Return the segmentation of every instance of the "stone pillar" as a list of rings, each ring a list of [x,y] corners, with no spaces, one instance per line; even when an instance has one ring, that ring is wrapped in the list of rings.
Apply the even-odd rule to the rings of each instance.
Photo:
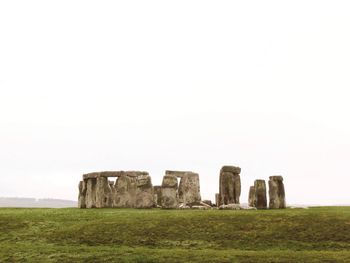
[[[271,209],[281,209],[286,208],[285,194],[285,190],[282,176],[271,176],[269,182],[269,198],[270,196],[269,207]]]
[[[220,195],[221,194],[217,193],[215,195],[215,201],[216,207],[219,207],[221,202],[220,201]]]
[[[179,202],[190,206],[197,204],[200,204],[201,200],[200,190],[199,175],[195,173],[189,172],[183,175],[180,180],[178,192],[179,196]]]
[[[154,188],[155,204],[157,206],[161,206],[161,186],[156,186],[152,187]]]
[[[240,175],[241,169],[240,167],[230,166],[223,166],[220,172],[219,187],[220,201],[220,205],[225,204],[225,205],[230,204],[240,204],[241,184]]]
[[[86,208],[95,208],[96,206],[96,178],[89,178],[87,179],[86,180],[86,185],[87,189],[86,194]]]
[[[126,175],[121,175],[116,181],[115,186],[114,207],[125,207],[125,208],[129,207],[134,207],[136,200],[136,187],[137,189],[136,181],[136,177],[130,177]]]
[[[249,192],[249,194],[248,203],[250,207],[254,207],[255,195],[255,190],[254,186],[251,186]]]
[[[108,181],[111,191],[110,197],[111,207],[114,207],[114,200],[116,192],[115,186],[115,182],[113,181]]]
[[[136,181],[137,189],[136,187],[135,207],[138,208],[152,208],[154,205],[154,193],[150,175],[141,175],[137,177]]]
[[[254,201],[254,206],[258,209],[266,209],[267,207],[266,187],[266,185],[265,180],[255,180],[254,187],[255,198]]]
[[[78,208],[86,208],[86,192],[87,190],[86,183],[84,180],[79,182],[79,189],[78,204]]]
[[[96,208],[99,208],[112,207],[112,203],[111,196],[112,191],[109,185],[108,178],[106,177],[97,177],[96,180]]]
[[[177,177],[174,175],[165,175],[163,178],[161,192],[161,204],[162,208],[177,208],[179,204],[178,195],[178,186]]]

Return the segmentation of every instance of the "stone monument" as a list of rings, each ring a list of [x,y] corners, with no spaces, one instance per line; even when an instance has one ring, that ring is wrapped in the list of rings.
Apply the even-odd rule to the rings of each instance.
[[[221,169],[220,173],[219,184],[219,199],[220,205],[237,204],[241,203],[240,202],[241,186],[241,182],[240,175],[241,169],[240,167],[230,166],[223,166]]]
[[[282,176],[271,176],[269,182],[269,198],[270,196],[269,207],[271,209],[281,209],[286,208],[285,194],[285,190]]]

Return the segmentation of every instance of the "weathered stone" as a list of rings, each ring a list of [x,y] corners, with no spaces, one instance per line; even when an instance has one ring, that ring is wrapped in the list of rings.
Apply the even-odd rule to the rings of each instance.
[[[116,193],[115,182],[113,181],[109,181],[109,185],[111,190],[110,199],[110,206],[113,207],[114,207]]]
[[[155,201],[156,206],[161,206],[161,186],[154,186],[153,189],[154,189]]]
[[[137,177],[141,175],[149,175],[148,172],[142,171],[104,171],[102,172],[96,172],[85,174],[83,175],[83,179],[95,178],[102,177],[117,177],[126,176],[133,177]]]
[[[96,208],[99,208],[112,207],[112,191],[109,185],[108,178],[104,177],[99,177],[97,178],[96,179]]]
[[[254,207],[255,195],[255,190],[254,186],[251,186],[249,192],[249,194],[248,203],[250,207]]]
[[[151,178],[147,172],[137,171],[108,171],[85,174],[83,176],[84,180],[79,183],[78,207],[82,208],[123,207],[148,208],[160,206],[164,208],[192,207],[198,209],[211,208],[213,205],[209,199],[201,203],[199,179],[199,175],[193,172],[181,171],[170,171],[169,169],[163,179],[162,186],[157,186],[153,188]],[[220,209],[252,209],[252,206],[261,209],[267,208],[266,188],[266,184],[264,180],[255,180],[254,187],[250,187],[249,196],[249,206],[246,208],[239,207],[239,200],[241,192],[241,185],[240,176],[241,168],[233,166],[223,166],[220,172],[220,184],[219,194],[215,194],[215,203]],[[270,208],[286,208],[285,195],[285,191],[282,176],[271,176],[269,182]],[[108,177],[117,177],[116,182],[108,181]],[[179,186],[177,179],[181,177]]]
[[[283,182],[283,177],[281,176],[271,176],[269,182],[269,198],[270,196],[269,207],[271,209],[281,209],[286,208],[285,194],[285,190]]]
[[[134,207],[139,208],[152,208],[154,205],[154,193],[150,175],[141,175],[137,177],[136,184],[137,184],[136,193],[136,198]]]
[[[223,166],[221,169],[221,173],[224,172],[229,172],[235,174],[239,174],[241,173],[241,169],[240,167],[232,166]]]
[[[158,205],[158,198],[157,194],[154,193],[153,206],[154,207],[156,207],[157,209]],[[161,207],[160,205],[159,207]],[[154,191],[154,188],[153,189]]]
[[[283,181],[283,177],[279,175],[274,175],[276,176],[270,176],[269,179],[275,181]]]
[[[95,208],[96,206],[96,178],[88,178],[90,179],[86,179],[86,185],[87,189],[86,194],[86,208]]]
[[[178,171],[166,170],[166,176],[174,176],[178,178],[181,178],[179,183],[178,190],[179,202],[190,206],[195,205],[199,205],[201,201],[200,191],[199,176],[198,174],[192,172],[186,171]]]
[[[211,200],[203,200],[202,203],[203,203],[210,206],[210,207],[214,205],[213,204]]]
[[[90,179],[94,179],[98,177],[100,173],[99,172],[96,172],[92,173],[84,174],[83,177],[84,180]]]
[[[134,207],[134,205],[136,201],[136,191],[137,185],[136,181],[137,181],[136,177],[131,177],[124,175],[117,178],[115,185],[115,195],[113,199],[114,201],[114,207],[122,207],[129,208]]]
[[[199,204],[201,201],[200,188],[199,179],[199,175],[195,173],[189,172],[185,172],[182,176],[180,181],[178,190],[179,198],[179,202],[191,206],[195,204]]]
[[[219,207],[221,202],[220,201],[220,195],[221,194],[217,193],[215,195],[215,203],[216,207]]]
[[[173,175],[165,175],[163,178],[162,184],[162,188],[165,187],[172,188],[176,188],[176,189],[178,188],[178,184],[177,177]]]
[[[209,208],[213,207],[212,206],[207,204],[203,202],[201,202],[197,205],[201,206],[205,206]]]
[[[188,173],[193,173],[189,171],[180,171],[166,170],[165,173],[167,175],[173,175],[177,177],[181,178],[187,174]]]
[[[206,210],[212,209],[210,208],[212,207],[208,206],[195,205],[191,207],[191,209]]]
[[[241,204],[240,206],[242,210],[258,210],[254,207],[252,207],[247,204]]]
[[[86,208],[86,193],[87,189],[85,181],[80,181],[79,184],[79,189],[78,204],[78,208]]]
[[[239,174],[241,170],[241,168],[233,166],[223,166],[220,172],[220,176],[219,191],[220,196],[219,201],[220,199],[220,205],[225,204],[240,204],[241,184],[240,176]]]
[[[79,184],[79,207],[84,207],[84,203],[86,208],[119,207],[124,207],[147,208],[155,206],[154,201],[154,193],[151,178],[147,172],[139,171],[105,171],[101,172],[96,172],[83,175],[84,181]],[[108,177],[117,177],[116,182],[108,181]]]
[[[219,208],[219,210],[256,210],[256,208],[255,207],[251,207],[247,205],[235,204],[230,204],[226,205],[221,205]]]
[[[240,205],[241,204],[226,204],[228,205],[223,205],[219,206],[219,209],[222,210],[240,210],[242,209]]]
[[[181,209],[191,209],[191,207],[186,205],[182,203],[183,204],[180,204],[178,208]]]
[[[162,186],[161,191],[161,204],[162,208],[177,208],[179,204],[178,195],[178,188],[177,177],[173,175],[165,175],[163,178]]]
[[[267,207],[266,187],[266,185],[265,180],[255,180],[254,185],[254,194],[255,192],[254,207],[256,207],[258,209],[266,209]]]

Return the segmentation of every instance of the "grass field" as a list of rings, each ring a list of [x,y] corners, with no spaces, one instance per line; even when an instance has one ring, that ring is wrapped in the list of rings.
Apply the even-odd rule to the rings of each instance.
[[[175,210],[93,209],[87,210],[73,209],[0,209],[0,262],[350,262],[350,207],[323,207],[321,208],[254,211],[255,210],[230,211],[212,210],[208,211],[192,210]]]

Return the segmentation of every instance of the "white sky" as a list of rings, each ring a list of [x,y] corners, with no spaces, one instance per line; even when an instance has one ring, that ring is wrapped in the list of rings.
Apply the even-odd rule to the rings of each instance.
[[[346,1],[151,1],[46,1],[0,1],[0,196],[43,197],[77,199],[77,184],[83,173],[104,170],[145,170],[150,172],[154,184],[160,184],[166,169],[192,170],[200,174],[202,198],[213,200],[218,189],[219,171],[223,164],[242,166],[242,202],[247,202],[248,190],[256,179],[267,179],[271,175],[284,175],[288,203],[311,204],[329,204],[350,203],[350,119],[350,3]]]

